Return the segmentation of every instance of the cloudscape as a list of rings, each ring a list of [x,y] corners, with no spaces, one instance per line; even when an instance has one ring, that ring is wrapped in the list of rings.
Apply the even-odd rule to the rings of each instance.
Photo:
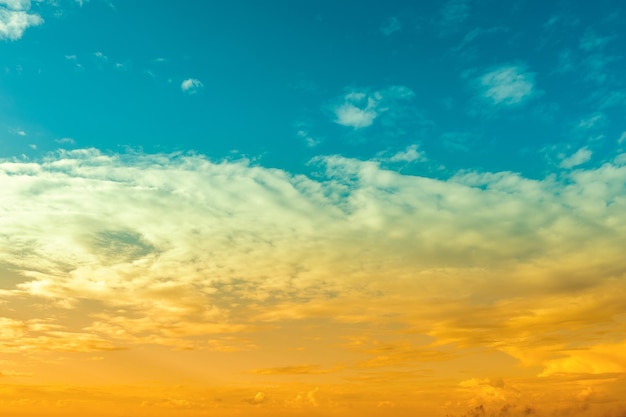
[[[626,11],[620,1],[568,2],[465,0],[409,2],[255,1],[0,0],[0,414],[8,416],[407,416],[460,417],[575,416],[621,417],[626,413],[626,93],[624,44]]]

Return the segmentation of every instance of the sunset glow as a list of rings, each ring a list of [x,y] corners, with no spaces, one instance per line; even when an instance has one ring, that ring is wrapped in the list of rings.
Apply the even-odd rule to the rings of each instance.
[[[460,0],[419,2],[239,1],[234,2],[95,0],[0,0],[0,405],[1,416],[327,416],[462,417],[573,416],[622,417],[626,412],[626,75],[622,48],[626,14],[618,1],[547,3],[533,0],[510,2]]]

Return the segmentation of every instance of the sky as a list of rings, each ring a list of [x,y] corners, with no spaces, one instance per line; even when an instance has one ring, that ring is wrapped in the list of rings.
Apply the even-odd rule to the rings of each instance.
[[[192,416],[475,417],[562,416],[623,417],[626,413],[626,117],[626,6],[619,0],[571,1],[510,0],[382,1],[0,0],[0,414],[10,416]]]

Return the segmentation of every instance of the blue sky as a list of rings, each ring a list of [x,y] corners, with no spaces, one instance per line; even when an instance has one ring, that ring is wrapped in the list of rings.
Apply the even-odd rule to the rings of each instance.
[[[459,0],[440,2],[275,1],[196,2],[140,1],[48,1],[6,0],[1,2],[0,39],[0,155],[33,157],[60,148],[92,148],[123,153],[128,148],[148,152],[194,151],[216,159],[245,156],[262,165],[307,173],[309,160],[323,154],[386,161],[391,168],[440,178],[465,169],[518,172],[534,178],[585,164],[597,167],[623,149],[625,89],[623,53],[624,11],[620,1],[570,2]]]

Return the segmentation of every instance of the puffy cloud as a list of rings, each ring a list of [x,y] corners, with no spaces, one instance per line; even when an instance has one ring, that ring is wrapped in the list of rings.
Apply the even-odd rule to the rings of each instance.
[[[413,91],[404,86],[393,86],[385,89],[373,92],[366,90],[356,90],[350,91],[344,95],[332,109],[335,117],[334,121],[338,124],[356,129],[359,129],[371,126],[378,117],[382,114],[393,109],[399,100],[411,100],[414,96]]]
[[[377,97],[371,97],[364,93],[360,92],[352,92],[345,95],[343,103],[336,107],[334,111],[336,116],[335,122],[344,126],[352,127],[356,129],[367,127],[371,125],[378,116],[378,112],[376,109],[378,102]]]
[[[44,20],[39,15],[27,12],[30,5],[28,1],[4,1],[8,8],[0,8],[0,40],[17,40],[21,38],[25,30],[30,27],[42,24]]]
[[[196,95],[200,93],[204,88],[204,84],[200,80],[191,78],[184,80],[181,84],[181,90],[185,93],[191,95]]]
[[[534,73],[528,72],[523,66],[515,65],[504,65],[488,71],[477,79],[477,84],[483,98],[494,105],[512,106],[517,105],[521,105],[538,94],[535,86]]]

